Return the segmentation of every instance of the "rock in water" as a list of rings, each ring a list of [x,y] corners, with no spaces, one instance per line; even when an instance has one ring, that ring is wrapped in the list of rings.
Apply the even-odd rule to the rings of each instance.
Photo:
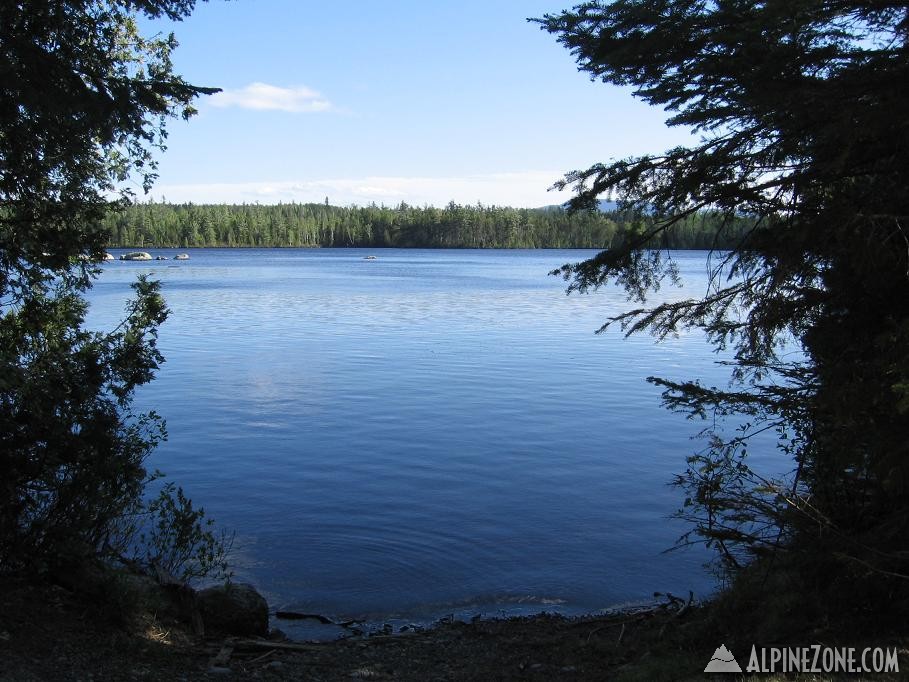
[[[146,252],[130,252],[124,254],[120,256],[120,260],[135,261],[148,261],[152,260],[152,256]]]
[[[200,590],[197,595],[197,604],[203,620],[206,633],[219,633],[229,635],[265,636],[268,632],[268,606],[266,600],[251,585],[242,583],[234,583]]]

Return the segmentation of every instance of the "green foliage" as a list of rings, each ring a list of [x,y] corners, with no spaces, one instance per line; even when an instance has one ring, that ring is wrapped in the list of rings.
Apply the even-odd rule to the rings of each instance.
[[[146,479],[145,459],[165,434],[163,421],[154,413],[134,414],[130,405],[135,388],[151,380],[162,360],[156,346],[158,327],[168,315],[158,284],[141,277],[133,286],[135,295],[120,326],[106,335],[83,329],[86,305],[81,293],[89,286],[107,237],[97,224],[109,210],[125,204],[133,194],[122,183],[136,175],[147,188],[154,178],[153,152],[164,148],[166,118],[173,115],[191,116],[193,97],[212,90],[191,86],[171,72],[170,54],[176,43],[172,36],[147,38],[139,34],[137,12],[179,19],[192,9],[192,0],[59,0],[0,3],[0,306],[0,573],[41,570],[74,556],[103,556],[122,517],[142,496]]]
[[[194,508],[191,500],[186,497],[182,489],[169,482],[161,488],[157,496],[145,503],[137,515],[140,521],[135,533],[129,539],[135,543],[133,549],[144,564],[162,569],[182,582],[204,577],[230,579],[231,573],[228,569],[227,558],[233,541],[223,533],[217,534],[214,529],[214,521],[206,516],[203,508]]]
[[[138,30],[136,8],[150,16],[182,17],[195,3],[188,0],[59,1],[31,0],[0,4],[0,207],[0,296],[26,296],[32,284],[43,285],[51,273],[67,272],[86,285],[87,267],[73,269],[69,260],[82,253],[100,256],[106,237],[96,224],[113,204],[110,194],[119,194],[122,202],[133,195],[123,181],[136,175],[145,189],[149,188],[155,177],[154,150],[164,148],[166,117],[177,112],[185,118],[195,113],[190,103],[196,95],[213,90],[189,85],[171,72],[170,52],[177,45],[173,35],[144,38]]]
[[[680,479],[689,496],[683,515],[697,522],[694,532],[719,545],[726,559],[769,549],[836,559],[844,573],[860,566],[866,575],[885,582],[909,574],[909,422],[906,410],[909,334],[909,181],[905,159],[909,150],[909,130],[905,118],[909,72],[909,14],[904,3],[863,1],[715,2],[617,0],[587,3],[537,21],[573,53],[581,70],[604,82],[631,87],[637,96],[670,112],[669,124],[686,126],[701,134],[697,144],[571,172],[558,185],[575,187],[575,208],[590,206],[602,194],[618,197],[620,208],[655,215],[645,234],[584,262],[560,268],[571,290],[583,291],[616,281],[643,306],[607,320],[631,332],[648,331],[661,337],[681,329],[700,329],[718,347],[733,351],[732,383],[727,390],[659,380],[667,406],[695,415],[746,418],[745,431],[731,440],[718,435]],[[719,238],[737,219],[746,218],[750,225],[731,252],[714,258],[710,288],[703,297],[646,307],[647,295],[675,272],[660,252],[642,250],[656,238],[674,233],[688,217],[706,209],[724,217],[714,228]],[[792,473],[785,481],[769,482],[757,477],[737,451],[756,432],[777,429]],[[777,526],[778,536],[753,530]]]
[[[443,209],[402,205],[395,206],[335,207],[324,204],[232,205],[179,205],[150,203],[136,204],[121,213],[109,214],[100,225],[111,234],[111,245],[137,247],[164,246],[187,247],[406,247],[429,248],[598,248],[619,246],[635,234],[643,233],[652,221],[650,216],[620,212],[586,212],[571,214],[561,208],[527,209],[479,205],[463,206],[451,202]],[[722,218],[707,211],[690,216],[669,238],[658,243],[666,248],[681,249],[730,248],[741,238],[747,223],[740,219],[725,238],[718,242],[714,225]]]
[[[33,294],[5,312],[0,322],[0,360],[4,369],[0,386],[0,449],[3,459],[2,514],[0,518],[0,570],[16,570],[35,560],[45,563],[72,544],[98,549],[104,545],[110,524],[141,491],[145,472],[142,463],[165,434],[162,420],[155,414],[134,415],[128,406],[135,387],[150,380],[162,359],[156,348],[156,328],[168,315],[156,283],[140,278],[133,286],[136,296],[121,327],[108,335],[82,330],[85,301],[66,287]]]

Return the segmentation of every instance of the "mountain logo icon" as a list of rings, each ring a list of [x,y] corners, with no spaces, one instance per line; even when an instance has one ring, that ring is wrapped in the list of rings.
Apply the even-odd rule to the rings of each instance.
[[[742,669],[730,651],[726,648],[725,644],[721,644],[721,646],[717,648],[710,661],[704,670],[705,673],[715,673],[724,672],[741,673]]]

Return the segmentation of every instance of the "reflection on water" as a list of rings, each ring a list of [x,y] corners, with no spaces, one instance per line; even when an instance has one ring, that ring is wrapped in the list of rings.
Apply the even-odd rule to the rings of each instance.
[[[199,250],[180,266],[110,262],[92,293],[91,325],[110,328],[122,311],[129,284],[140,271],[159,277],[172,315],[161,332],[160,347],[168,360],[155,382],[141,391],[137,402],[165,414],[170,437],[149,462],[175,480],[223,526],[236,530],[236,579],[253,581],[275,606],[348,618],[419,619],[462,610],[499,614],[540,610],[587,611],[646,597],[655,590],[704,594],[713,588],[700,550],[662,554],[685,529],[667,518],[678,506],[678,493],[666,485],[696,445],[688,440],[701,426],[660,409],[658,391],[643,380],[647,375],[726,381],[709,347],[693,333],[657,346],[649,337],[622,338],[618,330],[594,335],[606,317],[629,305],[616,290],[565,297],[563,281],[546,275],[554,267],[590,254],[574,251],[266,250]],[[676,254],[687,288],[696,295],[705,290],[705,253]],[[668,287],[660,295],[677,297],[688,292]]]

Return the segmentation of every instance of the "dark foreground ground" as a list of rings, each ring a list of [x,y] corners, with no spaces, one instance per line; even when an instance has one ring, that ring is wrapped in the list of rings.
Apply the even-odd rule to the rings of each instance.
[[[340,680],[666,680],[737,679],[736,675],[706,675],[701,673],[718,645],[724,642],[745,667],[748,655],[744,640],[722,642],[708,611],[680,601],[657,603],[650,609],[573,620],[546,614],[529,618],[442,624],[426,632],[310,644],[241,639],[197,639],[185,627],[147,612],[125,614],[80,598],[59,587],[0,585],[0,681],[54,680]],[[872,646],[900,646],[900,668],[909,671],[905,637],[884,642],[878,637]],[[843,676],[843,679],[908,679],[904,675]],[[832,679],[813,675],[780,677],[764,675],[753,679]]]

